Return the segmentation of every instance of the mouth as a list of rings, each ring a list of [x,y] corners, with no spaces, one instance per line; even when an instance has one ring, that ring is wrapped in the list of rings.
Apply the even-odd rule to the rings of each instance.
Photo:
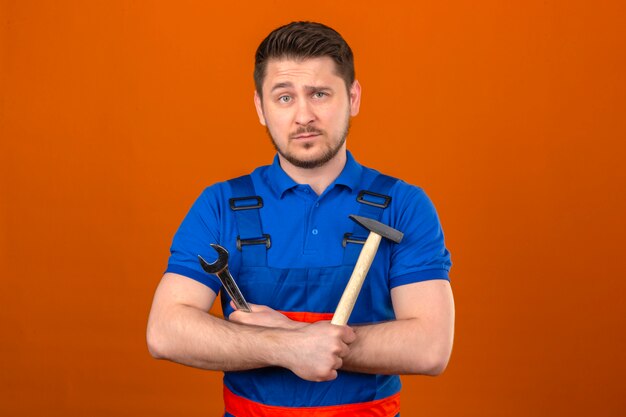
[[[291,139],[300,140],[308,139],[316,137],[322,134],[318,132],[314,132],[316,133],[305,133],[291,136]]]
[[[303,140],[312,139],[325,133],[321,130],[310,126],[302,129],[302,127],[298,129],[289,136],[290,139],[295,140]]]

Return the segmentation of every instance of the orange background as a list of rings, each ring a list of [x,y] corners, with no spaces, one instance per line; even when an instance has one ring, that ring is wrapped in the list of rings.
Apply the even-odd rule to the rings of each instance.
[[[456,340],[450,366],[440,378],[404,377],[403,416],[486,416],[625,415],[625,286],[626,176],[624,166],[626,130],[626,4],[622,1],[297,2],[278,0],[264,2],[48,1],[0,1],[0,416],[218,416],[221,411],[220,375],[151,359],[145,344],[145,326],[153,292],[166,265],[171,238],[194,199],[209,184],[251,171],[255,166],[270,163],[274,152],[252,108],[253,53],[261,39],[277,25],[300,19],[323,21],[339,30],[355,50],[357,76],[364,90],[361,114],[354,119],[348,145],[360,162],[424,187],[438,207],[453,258],[452,280],[457,306]]]

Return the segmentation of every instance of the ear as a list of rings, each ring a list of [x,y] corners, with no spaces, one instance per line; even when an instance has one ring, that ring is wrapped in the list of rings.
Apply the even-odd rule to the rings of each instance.
[[[257,91],[255,91],[254,96],[254,102],[258,117],[259,117],[259,122],[264,126],[266,126],[266,123],[263,111],[262,99],[259,96]]]
[[[359,113],[361,96],[361,87],[359,81],[355,80],[352,85],[350,89],[350,112],[351,116],[355,116]]]

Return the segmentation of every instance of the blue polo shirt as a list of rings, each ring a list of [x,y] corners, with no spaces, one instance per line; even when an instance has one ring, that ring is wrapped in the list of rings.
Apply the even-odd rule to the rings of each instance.
[[[344,234],[353,230],[354,222],[347,216],[358,213],[357,194],[371,184],[378,172],[357,163],[349,151],[346,165],[339,176],[319,197],[309,185],[296,183],[282,169],[277,155],[272,165],[259,167],[250,174],[257,194],[262,197],[264,207],[259,210],[263,232],[271,235],[271,248],[267,250],[267,266],[277,268],[312,268],[342,265],[344,249],[342,245]],[[405,237],[400,244],[393,245],[390,258],[387,262],[374,262],[371,268],[386,268],[389,288],[410,283],[434,279],[447,279],[451,264],[449,251],[445,248],[443,232],[434,206],[422,189],[398,180],[389,192],[392,203],[384,210],[380,221],[403,232]],[[241,264],[241,253],[236,249],[237,225],[229,203],[232,193],[228,182],[220,182],[206,188],[195,202],[174,236],[167,271],[198,280],[218,294],[221,285],[218,278],[203,271],[196,255],[201,255],[210,262],[215,259],[216,254],[209,244],[218,243],[230,251],[229,268],[235,279]]]

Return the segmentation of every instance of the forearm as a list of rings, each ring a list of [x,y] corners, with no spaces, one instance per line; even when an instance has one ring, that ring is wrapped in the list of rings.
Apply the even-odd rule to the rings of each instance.
[[[409,318],[371,325],[354,327],[357,337],[355,342],[351,344],[350,353],[344,359],[342,370],[366,373],[391,374],[410,374],[439,375],[445,368],[451,353],[452,343],[452,326],[444,328],[436,328],[415,318]]]
[[[268,314],[261,312],[231,314],[231,320],[227,321],[211,316],[200,309],[181,304],[167,308],[153,310],[148,324],[148,345],[153,357],[170,360],[187,365],[210,370],[237,371],[270,366],[277,366],[289,369],[301,378],[312,381],[326,381],[336,378],[338,369],[342,366],[342,357],[347,354],[348,346],[356,337],[353,330],[346,326],[335,326],[327,322],[317,323],[303,326],[299,323],[292,323],[279,313],[260,308]],[[254,320],[248,324],[243,324],[232,319],[237,317]],[[259,307],[252,305],[255,312]],[[261,323],[253,323],[257,319]]]
[[[230,322],[210,315],[196,308],[184,305],[173,306],[162,312],[156,312],[151,316],[148,329],[148,342],[149,348],[154,357],[208,370],[236,371],[276,365],[281,366],[279,353],[288,338],[287,330],[244,325]]]

